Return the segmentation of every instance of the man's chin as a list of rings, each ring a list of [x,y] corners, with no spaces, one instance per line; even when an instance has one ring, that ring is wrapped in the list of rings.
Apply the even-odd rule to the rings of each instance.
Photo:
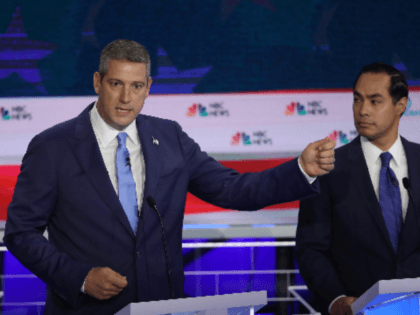
[[[374,140],[378,137],[377,136],[369,133],[360,133],[359,131],[359,135],[364,137],[370,141]]]
[[[356,127],[356,129],[359,135],[364,137],[368,139],[368,140],[372,140],[376,138],[376,135],[371,132],[370,132],[364,128]]]
[[[121,131],[122,130],[123,130],[131,124],[134,119],[117,119],[119,120],[114,121],[114,128],[115,128]]]

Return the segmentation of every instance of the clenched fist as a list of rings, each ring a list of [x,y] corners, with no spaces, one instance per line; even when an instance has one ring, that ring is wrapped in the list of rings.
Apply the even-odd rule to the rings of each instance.
[[[334,169],[334,148],[336,145],[334,141],[327,137],[323,139],[309,144],[304,150],[300,158],[300,163],[302,167],[306,174],[312,177],[324,175],[328,173]]]
[[[84,291],[89,295],[97,299],[102,300],[108,299],[120,293],[123,289],[128,284],[126,278],[111,269],[107,267],[98,267],[91,270],[87,275],[84,287]]]

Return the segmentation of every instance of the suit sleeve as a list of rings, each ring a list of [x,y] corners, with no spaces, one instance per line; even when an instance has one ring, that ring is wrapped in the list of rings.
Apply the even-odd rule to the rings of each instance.
[[[68,254],[61,252],[43,236],[50,219],[54,214],[58,185],[56,174],[58,159],[57,148],[53,145],[48,145],[47,141],[40,136],[36,136],[31,142],[24,157],[12,201],[8,208],[4,242],[10,252],[28,269],[48,285],[56,293],[74,307],[83,296],[79,291],[87,274],[94,266],[80,263],[71,258]]]
[[[319,187],[317,182],[311,185],[299,168],[297,158],[271,169],[256,173],[250,173],[240,174],[236,171],[225,167],[205,153],[201,151],[198,145],[177,125],[179,138],[185,161],[189,171],[190,181],[188,189],[192,194],[205,201],[220,207],[239,210],[257,210],[273,204],[287,202],[297,200],[301,198],[319,193]]]
[[[345,295],[345,289],[339,278],[336,270],[332,262],[333,258],[330,251],[332,242],[332,210],[330,196],[330,192],[327,179],[329,175],[319,179],[321,194],[313,197],[304,199],[300,201],[299,217],[296,238],[296,257],[301,275],[322,311],[326,311],[331,302],[340,295]]]

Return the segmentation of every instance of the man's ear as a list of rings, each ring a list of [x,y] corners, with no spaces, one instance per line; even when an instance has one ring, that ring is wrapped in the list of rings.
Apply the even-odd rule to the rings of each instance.
[[[95,72],[93,77],[94,89],[97,95],[98,94],[99,96],[101,87],[102,83],[101,80],[102,80],[101,76],[99,72]]]
[[[402,98],[398,101],[396,105],[397,109],[399,115],[401,115],[405,112],[407,105],[408,101],[407,97],[404,97]]]
[[[148,79],[147,86],[148,84],[147,89],[147,96],[146,97],[149,95],[150,89],[152,82],[153,81],[151,77],[149,77]]]

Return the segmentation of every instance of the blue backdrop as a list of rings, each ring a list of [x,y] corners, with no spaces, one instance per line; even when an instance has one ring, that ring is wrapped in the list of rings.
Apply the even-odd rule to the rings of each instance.
[[[0,12],[0,96],[87,95],[93,95],[92,75],[98,68],[100,51],[108,43],[120,37],[135,40],[146,46],[152,57],[153,93],[203,93],[312,88],[349,88],[363,65],[376,61],[388,62],[405,71],[411,85],[420,85],[420,64],[418,60],[420,24],[417,19],[420,8],[420,1],[360,0],[347,1],[319,0],[164,0],[145,1],[125,0],[8,0],[3,2]]]

